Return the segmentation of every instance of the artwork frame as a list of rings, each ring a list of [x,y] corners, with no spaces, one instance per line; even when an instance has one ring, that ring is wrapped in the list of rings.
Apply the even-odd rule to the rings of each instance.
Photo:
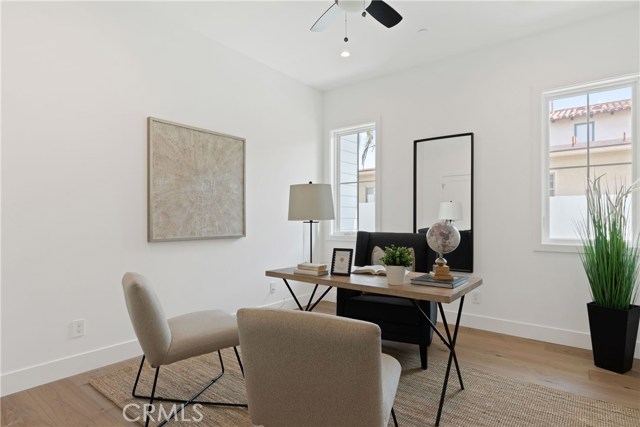
[[[331,267],[331,275],[350,276],[351,272],[351,268],[353,257],[353,249],[347,248],[334,248],[333,253]]]
[[[147,118],[147,185],[148,241],[154,242],[246,237],[245,166],[246,139],[152,117]]]

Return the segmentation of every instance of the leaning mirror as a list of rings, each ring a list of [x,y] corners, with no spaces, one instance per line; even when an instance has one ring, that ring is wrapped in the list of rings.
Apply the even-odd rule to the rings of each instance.
[[[473,132],[415,140],[414,144],[413,231],[426,234],[429,228],[438,221],[440,203],[452,201],[462,204],[462,218],[457,220],[452,224],[460,231],[460,243],[455,250],[445,255],[447,263],[452,271],[473,272],[473,145],[474,137]],[[437,254],[429,249],[429,266],[436,260]]]

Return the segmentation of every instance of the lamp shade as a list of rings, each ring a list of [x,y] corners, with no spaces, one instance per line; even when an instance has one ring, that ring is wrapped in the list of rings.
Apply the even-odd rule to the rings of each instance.
[[[310,182],[309,184],[298,184],[290,186],[289,205],[288,220],[293,221],[328,220],[335,219],[331,188],[331,184],[314,184]]]
[[[459,220],[463,218],[462,211],[462,202],[454,202],[450,201],[448,202],[441,202],[439,208],[438,218],[441,220]]]

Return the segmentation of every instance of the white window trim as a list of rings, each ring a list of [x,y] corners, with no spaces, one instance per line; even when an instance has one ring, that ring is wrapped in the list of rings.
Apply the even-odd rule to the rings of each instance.
[[[557,171],[548,171],[549,173],[549,178],[547,179],[551,179],[551,176],[553,176],[553,180],[554,186],[553,184],[554,195],[557,185]],[[549,192],[552,188],[549,181],[548,190]]]
[[[380,125],[378,120],[355,125],[344,127],[332,130],[330,134],[331,152],[331,163],[330,167],[331,179],[336,210],[336,219],[339,215],[337,208],[339,201],[338,171],[337,166],[339,163],[339,153],[337,147],[337,136],[344,133],[355,132],[370,127],[374,127],[376,132],[376,147],[375,151],[376,175],[375,190],[376,194],[375,207],[375,223],[376,231],[380,229],[381,196],[380,189],[381,176],[380,171],[381,159],[380,140],[381,142],[380,131]],[[336,232],[336,220],[331,221],[328,240],[356,242],[357,232]]]
[[[640,165],[640,149],[638,149],[638,141],[640,126],[640,116],[637,105],[639,98],[640,74],[633,74],[610,79],[602,80],[553,90],[543,91],[539,100],[541,108],[541,132],[538,144],[539,156],[533,156],[537,161],[534,169],[538,176],[537,185],[534,185],[534,190],[539,195],[536,219],[533,229],[536,234],[535,241],[535,250],[541,251],[578,253],[581,246],[579,241],[571,239],[552,239],[548,237],[548,209],[549,167],[548,160],[549,156],[548,145],[549,123],[549,100],[571,96],[595,89],[612,89],[617,87],[632,86],[632,97],[634,101],[632,123],[632,174],[633,180],[639,179],[638,169]],[[640,197],[634,197],[633,212],[633,230],[637,230],[640,223],[638,216],[640,212]]]

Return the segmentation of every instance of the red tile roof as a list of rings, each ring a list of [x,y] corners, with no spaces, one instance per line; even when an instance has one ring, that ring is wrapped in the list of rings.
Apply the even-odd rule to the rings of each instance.
[[[622,100],[590,105],[591,116],[602,113],[612,113],[624,110],[630,110],[632,106],[631,103],[631,99]],[[587,106],[580,106],[571,108],[553,111],[549,115],[552,122],[557,120],[566,119],[572,119],[576,117],[585,116],[587,113]]]

